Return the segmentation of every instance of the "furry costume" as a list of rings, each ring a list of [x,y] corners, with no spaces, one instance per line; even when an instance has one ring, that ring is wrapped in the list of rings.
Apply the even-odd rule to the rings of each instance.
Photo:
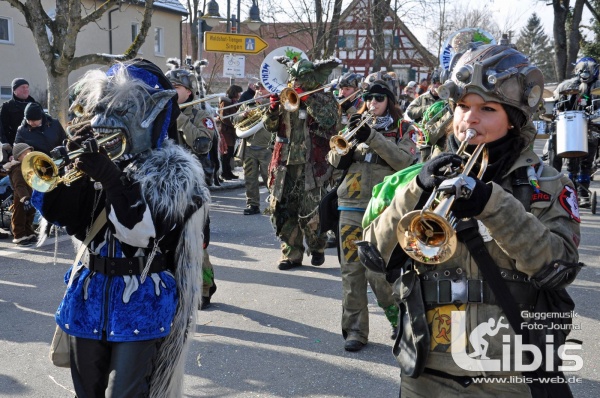
[[[115,65],[106,75],[93,70],[80,81],[78,103],[90,117],[90,126],[97,135],[110,134],[117,130],[126,137],[125,155],[109,163],[121,177],[111,183],[102,181],[102,188],[85,176],[68,186],[62,184],[47,193],[34,192],[33,202],[49,222],[66,227],[68,233],[82,241],[88,233],[90,225],[102,208],[106,209],[108,221],[87,247],[90,256],[71,271],[77,273],[56,313],[56,321],[63,330],[78,339],[124,343],[161,341],[154,358],[151,376],[146,385],[151,397],[181,397],[186,353],[193,327],[200,293],[199,272],[203,257],[201,242],[208,209],[209,197],[201,165],[189,152],[167,140],[172,120],[176,118],[179,109],[170,101],[175,92],[157,67],[149,73],[147,64]],[[104,271],[91,271],[92,259],[117,262],[117,271],[125,259],[143,265],[143,269],[128,275],[112,275]],[[158,270],[150,268],[152,263],[165,264],[167,269]],[[92,156],[102,161],[102,154],[94,153],[79,157]],[[71,363],[72,371],[80,372],[79,365]],[[82,380],[86,389],[87,376],[83,375]],[[134,358],[125,358],[133,365]]]

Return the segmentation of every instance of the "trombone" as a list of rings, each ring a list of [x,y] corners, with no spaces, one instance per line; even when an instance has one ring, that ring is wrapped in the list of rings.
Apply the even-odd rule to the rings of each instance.
[[[220,96],[220,94],[216,94],[211,96],[210,96],[199,99],[185,103],[181,104],[179,104],[179,108],[182,109],[183,109],[196,104],[211,100]]]
[[[366,112],[366,113],[362,115],[362,119],[358,125],[353,129],[331,137],[330,142],[330,146],[331,150],[336,151],[340,155],[346,155],[357,143],[354,137],[358,130],[362,127],[367,123],[376,117],[370,112]]]
[[[342,106],[345,102],[353,100],[359,95],[362,94],[362,90],[359,89],[347,97],[346,97],[342,99],[338,100],[338,105]]]
[[[454,227],[456,220],[450,209],[456,198],[465,196],[470,194],[474,188],[472,181],[467,178],[478,158],[482,157],[480,169],[477,177],[481,178],[487,167],[488,157],[487,150],[484,143],[479,144],[471,154],[465,153],[468,143],[476,134],[474,129],[466,129],[467,136],[458,149],[457,156],[467,156],[467,161],[458,175],[454,177],[450,176],[437,187],[430,196],[422,210],[411,211],[402,217],[396,230],[397,238],[402,249],[412,258],[422,263],[429,264],[440,264],[451,258],[457,248],[457,237]]]

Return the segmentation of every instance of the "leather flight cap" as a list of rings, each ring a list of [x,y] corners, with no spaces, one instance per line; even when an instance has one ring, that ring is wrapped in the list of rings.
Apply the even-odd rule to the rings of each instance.
[[[126,258],[108,258],[95,255],[90,255],[90,261],[88,267],[90,271],[97,272],[110,276],[141,275],[146,264],[147,256]],[[163,255],[156,255],[152,261],[150,266],[149,273],[157,273],[168,269],[167,262],[167,256]]]

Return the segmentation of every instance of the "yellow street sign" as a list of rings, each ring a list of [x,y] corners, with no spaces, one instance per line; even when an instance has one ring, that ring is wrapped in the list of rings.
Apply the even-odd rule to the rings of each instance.
[[[233,53],[256,54],[268,47],[268,45],[261,37],[254,35],[233,34],[227,33],[220,33],[204,32],[204,50],[208,51]]]

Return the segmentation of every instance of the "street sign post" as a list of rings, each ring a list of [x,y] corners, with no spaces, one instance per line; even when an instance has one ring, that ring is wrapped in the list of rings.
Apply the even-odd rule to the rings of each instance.
[[[260,37],[255,35],[248,35],[238,34],[222,33],[204,32],[204,50],[207,51],[232,53],[253,54],[257,54],[267,48],[268,44]]]
[[[239,55],[225,54],[223,64],[223,77],[238,78],[245,78],[245,55]]]

